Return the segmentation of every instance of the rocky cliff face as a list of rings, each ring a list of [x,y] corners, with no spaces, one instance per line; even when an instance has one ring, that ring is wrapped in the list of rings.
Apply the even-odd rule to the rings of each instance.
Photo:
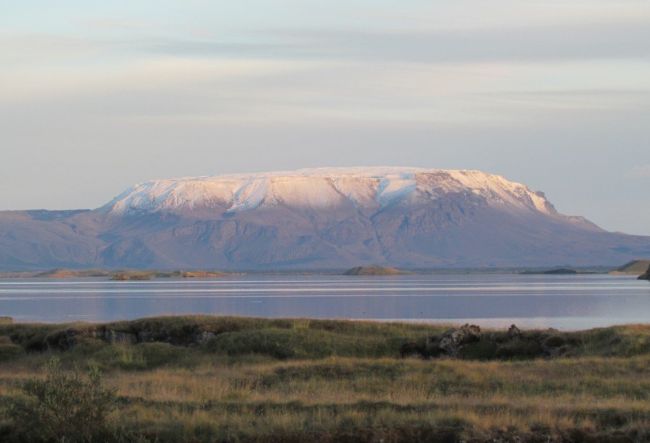
[[[287,269],[344,268],[364,264],[418,268],[437,267],[591,265],[616,264],[650,253],[650,238],[605,232],[583,218],[560,215],[543,194],[503,178],[478,171],[456,171],[403,168],[351,168],[347,169],[316,169],[300,171],[152,181],[134,186],[104,206],[93,211],[25,211],[0,213],[0,269],[25,269],[57,267],[211,268],[232,269]]]

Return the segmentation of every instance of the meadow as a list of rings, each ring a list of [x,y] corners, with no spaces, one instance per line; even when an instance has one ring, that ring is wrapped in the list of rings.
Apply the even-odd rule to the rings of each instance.
[[[525,331],[514,341],[506,341],[506,331],[485,331],[471,352],[429,358],[403,353],[405,344],[426,342],[432,337],[439,337],[450,327],[412,324],[317,320],[273,320],[219,317],[167,317],[99,325],[0,324],[0,441],[56,441],[66,436],[27,433],[16,421],[15,406],[30,396],[24,385],[46,378],[48,361],[58,359],[62,374],[81,373],[89,366],[102,373],[102,384],[113,396],[114,403],[106,412],[106,428],[101,435],[69,436],[64,441],[135,441],[294,442],[518,441],[544,442],[551,441],[648,441],[650,437],[650,325],[624,326],[576,332]],[[561,344],[562,352],[542,356],[529,350],[536,340]],[[489,339],[502,340],[509,352],[484,352]]]

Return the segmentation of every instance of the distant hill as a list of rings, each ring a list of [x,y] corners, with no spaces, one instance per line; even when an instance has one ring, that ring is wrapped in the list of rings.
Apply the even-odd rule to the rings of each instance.
[[[218,269],[226,271],[344,269],[366,263],[410,269],[453,268],[547,268],[561,263],[571,267],[610,266],[650,254],[650,237],[607,232],[583,218],[559,214],[544,194],[500,176],[473,170],[447,170],[408,168],[334,168],[158,180],[135,185],[99,209],[79,211],[0,211],[0,270],[89,269]]]
[[[617,275],[640,275],[646,272],[650,266],[650,260],[633,260],[618,268],[610,272],[610,274]]]

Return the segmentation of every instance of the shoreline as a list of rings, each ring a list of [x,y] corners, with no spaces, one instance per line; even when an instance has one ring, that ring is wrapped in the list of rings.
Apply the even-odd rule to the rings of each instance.
[[[34,270],[0,270],[0,280],[7,279],[41,279],[64,280],[85,278],[90,279],[100,279],[109,278],[115,274],[129,273],[138,274],[169,274],[156,277],[154,279],[163,279],[176,278],[169,275],[184,273],[207,273],[220,274],[220,277],[184,277],[190,279],[227,278],[231,276],[253,275],[278,276],[315,276],[313,275],[359,277],[382,277],[430,275],[473,275],[492,274],[515,275],[551,275],[564,276],[587,275],[637,275],[633,273],[620,271],[613,265],[595,265],[593,266],[570,266],[569,268],[577,272],[570,274],[553,274],[552,271],[557,268],[563,268],[567,266],[511,267],[494,267],[458,268],[451,267],[433,268],[398,268],[403,273],[389,274],[367,274],[355,275],[345,274],[350,268],[306,269],[195,269],[191,268],[181,269],[136,268],[132,269],[118,268],[80,268],[76,269],[58,268],[49,268]]]

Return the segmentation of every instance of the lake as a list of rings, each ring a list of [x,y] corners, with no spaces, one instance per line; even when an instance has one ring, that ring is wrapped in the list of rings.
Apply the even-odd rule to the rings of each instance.
[[[116,282],[94,279],[61,280],[41,279],[0,280],[0,315],[13,317],[18,322],[110,321],[171,314],[202,314],[267,317],[298,317],[453,323],[471,322],[485,326],[503,327],[513,323],[527,327],[553,327],[561,329],[578,329],[617,324],[650,322],[650,283],[630,277],[602,275],[576,275],[566,276],[499,274],[478,274],[444,274],[379,277],[358,277],[323,275],[273,275],[251,274],[215,280],[157,280],[137,282]]]

